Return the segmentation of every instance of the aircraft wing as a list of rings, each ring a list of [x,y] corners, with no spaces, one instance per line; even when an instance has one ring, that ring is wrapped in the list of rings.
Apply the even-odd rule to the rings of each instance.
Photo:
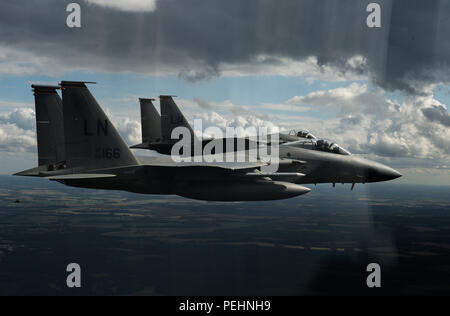
[[[131,149],[148,149],[149,147],[149,143],[141,143],[139,144],[130,146]]]
[[[219,168],[233,170],[237,170],[256,169],[267,165],[267,163],[259,162],[210,162],[212,163],[204,162],[174,162],[171,157],[165,156],[159,157],[138,157],[139,162],[144,166],[159,167],[170,167],[183,168],[190,167]]]
[[[253,172],[249,172],[251,173],[247,173],[243,176],[247,177],[260,178],[264,179],[265,178],[270,178],[271,180],[278,181],[287,181],[289,182],[294,181],[300,178],[305,176],[305,174],[293,172],[283,172],[269,173]]]
[[[112,178],[117,176],[114,174],[87,174],[89,173],[83,174],[84,173],[80,174],[71,174],[52,176],[46,177],[47,179],[52,180],[58,181],[59,180],[75,180],[94,179],[99,179]]]

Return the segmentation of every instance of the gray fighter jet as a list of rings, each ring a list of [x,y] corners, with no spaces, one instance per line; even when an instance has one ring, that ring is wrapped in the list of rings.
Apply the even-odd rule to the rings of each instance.
[[[219,145],[226,152],[227,150],[227,141],[231,140],[226,138],[220,139],[195,139],[195,134],[190,125],[171,96],[165,95],[160,96],[161,116],[152,102],[156,99],[140,98],[141,121],[142,135],[142,143],[129,147],[135,149],[147,149],[154,150],[161,154],[171,154],[172,146],[180,139],[172,139],[171,135],[173,130],[177,127],[184,127],[188,129],[193,136],[192,143],[196,141],[200,141],[202,150],[209,144],[214,142]],[[273,143],[280,144],[308,139],[316,139],[316,137],[307,131],[302,130],[298,131],[292,130],[288,133],[279,133],[276,135],[268,135],[265,144],[270,145]],[[231,151],[246,150],[257,147],[260,143],[246,138],[245,139],[234,137],[232,140],[234,144]],[[193,150],[190,154],[194,155],[196,154]]]
[[[307,131],[298,131],[292,130],[287,134],[279,133],[279,140],[275,141],[279,147],[279,154],[280,160],[279,171],[286,173],[300,173],[306,175],[292,180],[298,184],[334,183],[351,183],[353,190],[355,183],[376,182],[394,180],[402,175],[395,170],[379,163],[354,156],[348,151],[337,144],[327,140],[319,139]],[[173,122],[173,126],[183,126],[192,131],[192,129],[171,97],[163,96],[161,100],[161,110],[163,114],[162,127],[168,121]],[[163,134],[165,133],[165,142],[168,146],[163,152],[146,144],[139,146],[134,146],[134,148],[154,149],[161,153],[170,153],[171,145],[169,139],[171,129],[163,129]],[[143,134],[155,133],[148,124],[148,120],[142,119]],[[146,112],[158,113],[152,103],[145,103],[150,108]],[[152,115],[152,122],[155,126],[160,115]],[[269,135],[269,146],[271,143],[274,135]],[[204,140],[204,145],[212,140]]]
[[[310,189],[292,182],[303,175],[299,173],[263,173],[259,171],[265,164],[259,162],[241,163],[174,163],[171,157],[145,158],[136,158],[129,149],[86,86],[84,82],[62,81],[59,87],[42,86],[34,85],[37,126],[39,166],[16,174],[20,176],[42,177],[71,186],[86,188],[120,190],[146,194],[173,194],[189,198],[212,201],[255,201],[285,199],[308,193]],[[62,90],[62,103],[57,92],[58,88]]]
[[[222,138],[218,139],[208,138],[203,138],[199,139],[195,134],[192,128],[174,101],[172,96],[162,94],[159,98],[160,102],[161,114],[160,116],[152,101],[156,99],[140,99],[142,136],[142,143],[129,147],[135,149],[148,149],[157,151],[158,153],[168,155],[172,153],[172,147],[181,139],[172,139],[172,132],[178,127],[182,127],[186,128],[191,136],[191,153],[179,153],[182,155],[201,155],[206,146],[214,148],[222,148],[225,153],[227,149],[233,152],[241,150],[247,150],[258,147],[258,143],[248,138]],[[195,141],[199,143],[201,151],[197,154],[194,150]],[[295,138],[289,138],[289,141],[299,140],[296,136]],[[234,146],[228,146],[231,141]],[[219,154],[213,151],[212,154]]]
[[[353,189],[356,183],[363,183],[389,181],[398,178],[402,176],[399,172],[389,167],[382,164],[355,156],[337,144],[323,139],[308,139],[282,144],[279,147],[279,156],[285,158],[280,161],[279,172],[299,172],[306,175],[293,181],[298,184],[333,183],[333,187],[336,183],[351,183]]]

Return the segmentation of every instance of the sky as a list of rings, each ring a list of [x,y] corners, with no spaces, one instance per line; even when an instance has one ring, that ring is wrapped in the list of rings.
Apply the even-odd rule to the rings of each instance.
[[[31,90],[31,83],[56,84],[62,80],[81,80],[98,82],[89,88],[115,124],[121,134],[129,145],[141,142],[138,97],[156,97],[162,94],[177,95],[176,101],[190,122],[201,117],[204,126],[277,126],[284,131],[305,129],[319,137],[333,140],[355,154],[387,164],[403,173],[400,183],[448,185],[450,181],[450,115],[446,105],[450,103],[450,1],[428,0],[365,1],[357,0],[245,0],[149,0],[137,1],[101,0],[77,0],[81,8],[81,28],[70,28],[66,25],[68,0],[16,0],[0,2],[0,162],[0,173],[8,174],[36,166],[37,162],[33,96]],[[369,14],[366,9],[372,1],[381,6],[381,28],[369,28],[366,23]]]

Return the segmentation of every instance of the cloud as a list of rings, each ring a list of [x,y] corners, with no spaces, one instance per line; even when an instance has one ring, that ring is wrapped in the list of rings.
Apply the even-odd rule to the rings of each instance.
[[[0,151],[4,152],[17,153],[15,154],[26,152],[34,152],[36,149],[36,137],[33,131],[24,130],[20,128],[13,124],[0,124]]]
[[[242,105],[239,106],[233,103],[229,99],[221,102],[209,102],[200,98],[194,98],[194,104],[198,106],[202,109],[214,110],[214,111],[223,113],[224,112],[232,113],[235,116],[242,116],[246,115],[259,117],[261,119],[266,120],[270,120],[270,117],[266,114],[256,111],[252,110],[250,106],[246,106]],[[185,100],[179,100],[185,104],[189,105],[190,102]]]
[[[349,57],[348,59],[338,65],[330,64],[321,64],[317,56],[308,56],[301,60],[297,60],[293,58],[275,56],[259,55],[251,58],[246,63],[222,63],[218,65],[222,75],[230,77],[253,76],[275,76],[298,77],[303,77],[309,81],[319,80],[337,82],[351,80],[360,80],[368,78],[368,72],[363,71],[367,66],[367,59],[358,55]]]
[[[436,105],[431,107],[422,109],[422,112],[430,121],[437,122],[443,125],[443,126],[450,127],[450,115],[445,106],[441,105]]]
[[[31,108],[32,106],[32,104],[24,102],[13,101],[9,100],[0,100],[0,108],[4,109],[5,108],[11,108],[15,109],[20,108]]]
[[[440,161],[447,161],[450,153],[450,131],[447,124],[448,113],[445,106],[435,99],[431,87],[423,88],[429,94],[416,96],[408,96],[401,102],[397,102],[388,98],[382,89],[371,89],[365,84],[354,83],[347,86],[334,89],[313,92],[303,96],[296,96],[289,100],[289,104],[305,106],[315,109],[329,109],[337,112],[337,117],[319,122],[306,123],[311,132],[317,136],[332,138],[356,153],[372,154],[380,156],[425,159],[431,159],[436,163]]]
[[[82,28],[76,30],[65,27],[67,1],[53,0],[33,1],[18,0],[0,2],[0,46],[12,53],[0,53],[0,74],[56,73],[73,69],[81,70],[175,75],[193,82],[218,76],[269,75],[304,76],[313,80],[346,80],[350,78],[369,78],[376,84],[388,90],[399,89],[408,93],[421,94],[423,85],[450,82],[450,47],[448,38],[450,3],[434,0],[379,0],[382,10],[382,29],[371,29],[366,26],[366,6],[371,1],[297,0],[274,1],[242,0],[182,0],[160,1],[146,1],[88,0],[95,5],[82,6]]]
[[[94,4],[103,7],[110,8],[122,11],[131,12],[153,12],[156,8],[156,4],[157,0],[125,0],[127,1],[119,0],[84,0],[90,4]]]
[[[67,66],[59,67],[58,64],[59,59],[56,59],[24,50],[18,48],[8,47],[1,43],[1,37],[0,40],[0,75],[8,75],[27,76],[40,73],[40,74],[53,75],[59,75],[71,68]]]
[[[202,81],[207,79],[211,79],[220,75],[220,73],[219,68],[206,65],[194,69],[185,67],[179,72],[178,77],[190,82],[195,82]]]
[[[24,130],[35,130],[35,113],[33,109],[29,108],[19,108],[7,113],[0,114],[0,124],[12,124]]]
[[[375,153],[376,155],[388,157],[406,157],[410,156],[411,152],[408,142],[404,139],[400,137],[394,137],[386,133],[377,133],[369,135],[369,139],[367,143],[359,144],[365,151],[367,153]]]
[[[200,98],[194,98],[194,102],[201,108],[206,110],[210,110],[213,109],[213,106],[212,106],[206,101]]]
[[[127,118],[116,121],[114,123],[118,131],[128,145],[133,145],[141,143],[142,138],[141,133],[141,126],[140,122]]]
[[[309,108],[308,107],[304,107],[288,104],[282,104],[262,103],[264,104],[260,104],[256,107],[259,109],[273,110],[275,113],[279,111],[284,111],[292,113],[297,112],[304,112],[309,110]]]
[[[356,126],[360,125],[364,122],[364,118],[363,115],[359,114],[354,114],[356,115],[349,114],[341,119],[340,121],[340,125],[343,126]]]
[[[33,109],[24,108],[20,108],[9,112],[0,114],[0,152],[14,153],[33,152],[36,150],[35,117]]]
[[[287,103],[300,106],[308,105],[315,108],[326,108],[338,111],[340,115],[344,117],[358,113],[363,113],[367,115],[376,115],[381,116],[387,111],[395,113],[399,105],[393,101],[386,98],[383,91],[374,89],[370,91],[367,84],[356,83],[352,83],[348,86],[327,90],[321,90],[310,93],[304,96],[296,96],[290,99]]]

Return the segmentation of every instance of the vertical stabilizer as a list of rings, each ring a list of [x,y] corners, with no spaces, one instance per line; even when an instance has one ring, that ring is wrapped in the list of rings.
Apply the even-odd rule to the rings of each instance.
[[[48,165],[49,166],[65,162],[64,134],[62,104],[61,98],[57,92],[61,88],[58,86],[54,86],[32,85],[33,91],[35,98],[36,125],[37,133],[38,155],[38,166]]]
[[[162,136],[163,140],[167,141],[171,141],[171,135],[173,130],[178,127],[184,127],[188,128],[192,136],[195,137],[194,132],[184,116],[175,103],[172,96],[166,96],[160,96],[161,114]]]
[[[135,158],[115,128],[96,101],[86,86],[84,82],[75,82],[63,81],[61,84],[63,100],[64,132],[66,153],[67,167],[83,171],[97,169],[111,168],[138,164]]]
[[[155,99],[150,99],[140,98],[141,119],[142,139],[142,143],[147,143],[156,142],[161,140],[161,117],[152,102]]]

